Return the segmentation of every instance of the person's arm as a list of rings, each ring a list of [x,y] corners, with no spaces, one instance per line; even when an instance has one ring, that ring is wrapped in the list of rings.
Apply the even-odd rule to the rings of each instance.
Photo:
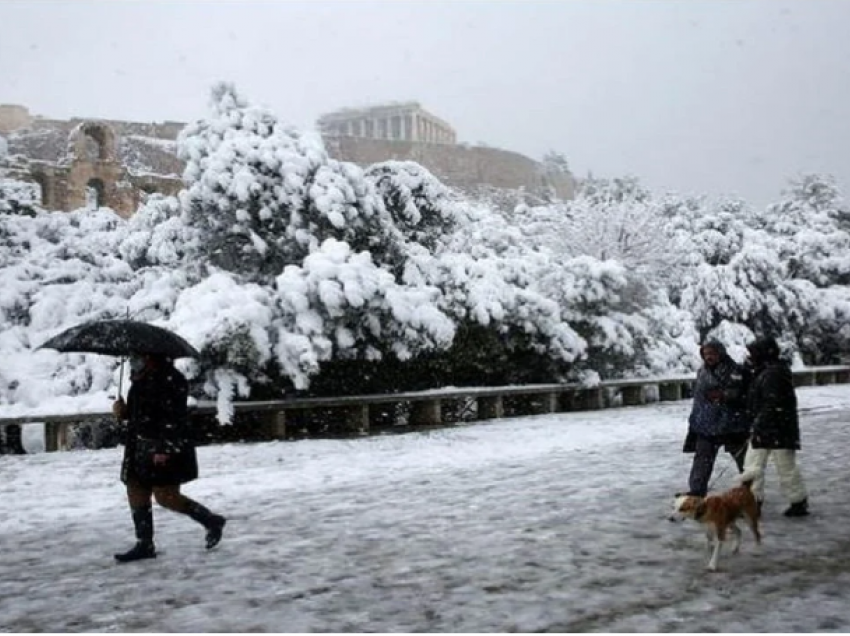
[[[729,384],[723,391],[722,401],[734,410],[744,410],[746,407],[747,395],[749,388],[751,377],[749,370],[745,367],[737,364],[735,369],[730,376],[730,380]]]

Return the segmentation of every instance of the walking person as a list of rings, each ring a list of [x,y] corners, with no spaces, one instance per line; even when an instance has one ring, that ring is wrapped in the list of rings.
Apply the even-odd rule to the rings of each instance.
[[[746,457],[745,471],[755,476],[752,487],[760,508],[764,499],[764,474],[769,458],[773,457],[782,493],[791,504],[783,514],[792,518],[809,515],[807,490],[796,459],[796,453],[801,447],[796,393],[789,364],[780,359],[780,350],[776,340],[769,336],[757,340],[747,346],[754,374],[748,398],[748,410],[752,419],[752,433]]]
[[[206,528],[206,548],[211,549],[221,540],[226,519],[180,493],[180,485],[198,478],[197,456],[188,425],[187,405],[188,381],[173,365],[173,361],[163,356],[148,354],[131,358],[131,385],[126,403],[120,398],[113,405],[113,412],[119,420],[127,420],[127,434],[120,478],[126,484],[127,496],[138,542],[128,551],[114,556],[118,562],[127,562],[156,557],[152,503],[152,499],[165,508],[188,516]]]
[[[697,375],[691,412],[689,416],[689,425],[683,451],[694,454],[689,479],[689,495],[705,497],[718,453],[723,446],[733,457],[740,473],[744,471],[744,461],[749,433],[749,423],[746,410],[746,396],[749,379],[749,372],[729,356],[724,345],[718,341],[712,339],[701,346],[700,355],[704,363]]]

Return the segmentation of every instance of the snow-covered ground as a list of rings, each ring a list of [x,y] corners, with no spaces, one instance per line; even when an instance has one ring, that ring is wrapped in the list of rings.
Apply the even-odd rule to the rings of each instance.
[[[800,461],[811,490],[812,517],[786,520],[773,469],[769,470],[763,546],[758,552],[746,533],[741,554],[721,556],[721,573],[706,573],[704,538],[696,524],[666,520],[674,491],[685,487],[690,458],[680,452],[688,403],[522,418],[416,434],[337,441],[322,440],[206,447],[199,449],[202,477],[184,490],[230,519],[220,548],[205,553],[202,529],[187,519],[157,508],[157,560],[116,566],[111,555],[133,543],[132,529],[118,478],[120,449],[0,457],[0,631],[263,631],[286,632],[400,631],[465,632],[500,631],[848,631],[850,619],[850,385],[799,389],[804,447]],[[717,460],[718,489],[733,485],[735,476],[730,457]]]

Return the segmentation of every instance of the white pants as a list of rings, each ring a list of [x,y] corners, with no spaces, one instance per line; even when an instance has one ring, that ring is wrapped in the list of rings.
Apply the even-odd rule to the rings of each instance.
[[[745,458],[744,474],[750,473],[755,476],[752,487],[755,497],[761,502],[764,498],[765,471],[769,459],[772,455],[779,480],[780,489],[790,503],[797,503],[807,498],[807,491],[800,471],[796,461],[796,451],[792,449],[754,449],[751,444],[747,450]]]

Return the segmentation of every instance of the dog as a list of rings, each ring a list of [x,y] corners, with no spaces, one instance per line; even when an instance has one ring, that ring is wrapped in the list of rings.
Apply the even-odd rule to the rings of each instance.
[[[755,477],[744,475],[740,485],[719,494],[714,494],[703,497],[684,494],[678,494],[675,500],[673,521],[676,514],[700,522],[705,528],[709,549],[711,555],[706,567],[711,571],[716,571],[721,548],[727,538],[727,533],[733,534],[733,555],[739,551],[743,534],[735,522],[742,517],[752,531],[757,545],[761,543],[760,517],[759,505],[751,489]]]

